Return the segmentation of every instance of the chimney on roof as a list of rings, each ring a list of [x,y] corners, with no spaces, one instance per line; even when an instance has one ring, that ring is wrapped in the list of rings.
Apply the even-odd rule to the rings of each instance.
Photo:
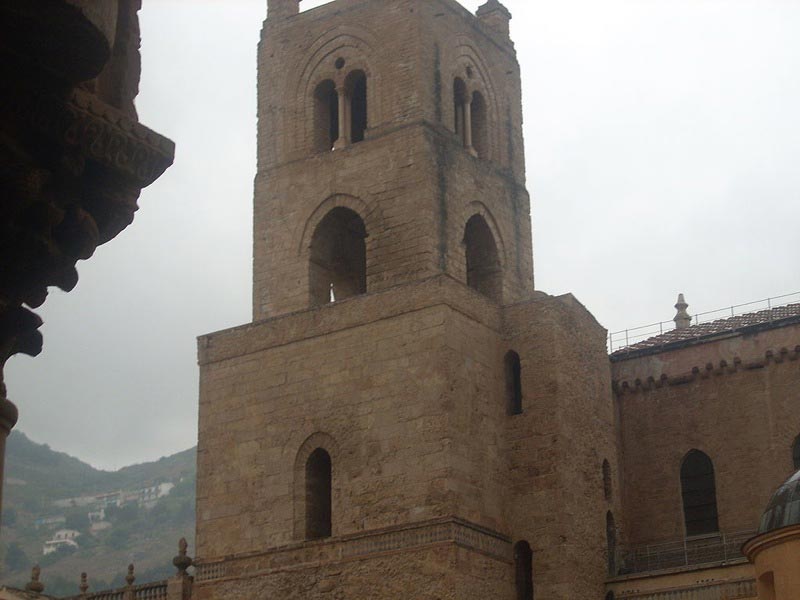
[[[677,312],[673,320],[674,320],[677,329],[685,329],[691,326],[691,317],[687,311],[688,305],[685,300],[683,293],[679,293],[677,302],[674,306]]]

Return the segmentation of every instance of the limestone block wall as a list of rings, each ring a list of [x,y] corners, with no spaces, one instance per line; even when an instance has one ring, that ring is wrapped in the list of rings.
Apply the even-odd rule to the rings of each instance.
[[[304,445],[322,445],[331,456],[333,467],[333,536],[442,514],[447,504],[447,422],[441,407],[443,380],[441,354],[445,329],[443,309],[431,308],[420,312],[388,318],[214,362],[201,365],[200,442],[198,453],[198,555],[205,557],[259,550],[304,538],[302,470]],[[298,317],[292,327],[312,329],[314,313]]]
[[[245,598],[273,598],[305,600],[336,598],[358,598],[383,599],[410,598],[426,600],[451,600],[501,598],[510,600],[514,597],[513,586],[513,570],[509,563],[451,543],[445,543],[420,548],[382,552],[373,556],[252,572],[244,576],[197,583],[194,588],[194,600],[229,600]]]
[[[612,511],[621,527],[618,447],[615,434],[615,418],[609,383],[610,376],[605,348],[605,331],[577,301],[569,295],[556,298],[542,295],[534,300],[505,308],[506,347],[520,354],[524,413],[508,418],[507,439],[508,481],[507,516],[514,541],[525,539],[532,545],[537,593],[546,598],[578,598],[601,597],[607,573],[606,512]],[[605,499],[602,467],[604,459],[609,461],[612,480],[611,498]]]
[[[453,84],[456,77],[462,78],[469,88],[480,92],[487,98],[489,123],[487,160],[510,173],[522,186],[525,182],[524,149],[522,130],[521,76],[513,45],[509,37],[485,25],[455,0],[431,0],[417,3],[421,21],[419,48],[420,97],[424,120],[440,125],[452,134],[455,124],[455,111],[453,99]]]
[[[435,244],[435,207],[433,203],[435,177],[433,167],[424,151],[424,138],[420,129],[409,128],[390,136],[366,141],[332,153],[321,154],[312,159],[275,168],[257,179],[254,215],[254,320],[308,308],[310,304],[309,283],[309,267],[311,239],[318,224],[331,209],[341,206],[353,210],[363,219],[366,228],[367,274],[367,291],[379,291],[404,282],[431,276],[436,270]]]
[[[524,184],[519,70],[509,39],[493,31],[452,0],[392,2],[385,1],[343,0],[285,19],[267,19],[259,52],[259,169],[255,184],[254,217],[254,321],[309,307],[308,245],[318,222],[333,207],[344,206],[358,213],[367,226],[367,290],[374,291],[444,271],[465,281],[464,228],[471,214],[481,214],[489,224],[501,254],[504,303],[521,300],[533,290],[529,199]],[[368,124],[365,141],[322,153],[313,145],[313,89],[324,78],[341,82],[352,68],[367,72]],[[453,79],[456,73],[467,80],[471,89],[480,90],[487,98],[487,151],[480,157],[472,156],[454,132]]]
[[[530,201],[526,190],[514,178],[491,163],[471,156],[445,135],[432,135],[430,141],[430,153],[436,156],[437,166],[441,171],[437,178],[441,187],[436,191],[444,194],[444,202],[439,211],[438,220],[445,250],[441,258],[442,267],[456,279],[466,282],[465,229],[468,220],[474,215],[481,215],[489,225],[496,243],[503,275],[502,304],[512,304],[529,298],[534,289],[531,235]]]
[[[464,590],[462,598],[513,597],[513,543],[526,539],[534,549],[535,586],[544,597],[567,598],[600,595],[606,573],[605,511],[617,507],[617,485],[610,501],[603,498],[602,461],[607,458],[616,474],[617,462],[603,330],[572,297],[553,298],[540,293],[528,303],[502,308],[456,280],[441,276],[200,338],[201,392],[198,462],[198,583],[208,575],[208,588],[220,589],[221,580],[237,579],[236,561],[260,560],[240,573],[276,570],[285,564],[300,570],[343,560],[373,560],[376,547],[404,553],[417,544],[454,542],[470,551],[455,554],[450,590]],[[302,467],[309,452],[319,445],[331,454],[333,466],[333,536],[329,541],[305,542]],[[503,356],[512,347],[522,358],[524,413],[508,415]],[[382,528],[427,527],[427,521],[454,517],[468,524],[452,537],[426,532],[416,539],[399,532],[380,542]],[[272,586],[283,577],[275,575],[260,583],[253,580],[240,585]],[[477,560],[480,566],[462,573],[460,563]],[[367,584],[355,582],[339,589],[356,590]],[[379,540],[359,547],[359,536]],[[397,567],[397,578],[417,577]],[[348,562],[347,579],[360,568]],[[494,595],[475,595],[480,590],[494,590]],[[492,560],[476,559],[474,550]]]
[[[739,334],[674,350],[613,362],[613,374],[620,417],[626,519],[629,543],[640,544],[683,539],[684,533],[680,480],[680,463],[690,449],[706,452],[714,464],[720,530],[725,534],[755,529],[762,511],[772,492],[793,470],[791,447],[800,430],[800,391],[796,385],[799,365],[797,346],[800,341],[800,326],[794,325],[743,335]]]

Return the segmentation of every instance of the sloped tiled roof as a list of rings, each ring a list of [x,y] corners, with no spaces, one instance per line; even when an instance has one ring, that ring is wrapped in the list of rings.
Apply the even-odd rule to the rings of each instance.
[[[623,358],[631,354],[651,353],[647,351],[657,351],[692,341],[701,340],[753,327],[771,326],[779,326],[795,321],[800,322],[800,303],[796,303],[751,313],[747,313],[696,325],[681,329],[675,329],[649,338],[616,351],[611,354],[611,358]]]

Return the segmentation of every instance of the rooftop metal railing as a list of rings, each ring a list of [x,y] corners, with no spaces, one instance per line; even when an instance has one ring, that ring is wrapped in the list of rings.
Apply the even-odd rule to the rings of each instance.
[[[788,294],[773,297],[696,314],[691,317],[691,326],[746,314],[779,307],[800,302],[800,291]],[[608,333],[608,349],[609,353],[631,346],[639,342],[676,329],[673,319]],[[735,329],[735,324],[731,324],[731,330]]]
[[[721,563],[744,558],[741,552],[741,546],[749,539],[756,535],[756,530],[738,532],[693,538],[689,538],[679,541],[634,547],[620,553],[620,574],[628,574],[691,566],[709,563]]]
[[[688,587],[659,591],[622,593],[617,597],[621,599],[632,600],[729,600],[751,598],[756,597],[756,583],[754,579],[736,581],[701,584]]]

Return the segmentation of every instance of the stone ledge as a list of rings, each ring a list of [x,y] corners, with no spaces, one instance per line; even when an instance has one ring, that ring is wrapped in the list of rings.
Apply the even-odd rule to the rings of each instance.
[[[198,337],[198,361],[201,365],[247,355],[275,347],[370,324],[379,321],[439,306],[446,306],[498,332],[502,329],[500,306],[448,275],[438,275],[428,279],[401,285],[378,292],[365,294],[330,304],[274,317],[265,320]]]
[[[393,552],[403,552],[441,545],[454,545],[483,554],[510,564],[512,560],[511,540],[506,536],[476,524],[454,517],[446,517],[427,521],[343,536],[319,541],[305,541],[280,547],[264,552],[235,555],[207,562],[202,559],[195,559],[196,571],[195,581],[199,584],[217,580],[264,575],[283,570],[311,567],[324,563],[340,562]]]

